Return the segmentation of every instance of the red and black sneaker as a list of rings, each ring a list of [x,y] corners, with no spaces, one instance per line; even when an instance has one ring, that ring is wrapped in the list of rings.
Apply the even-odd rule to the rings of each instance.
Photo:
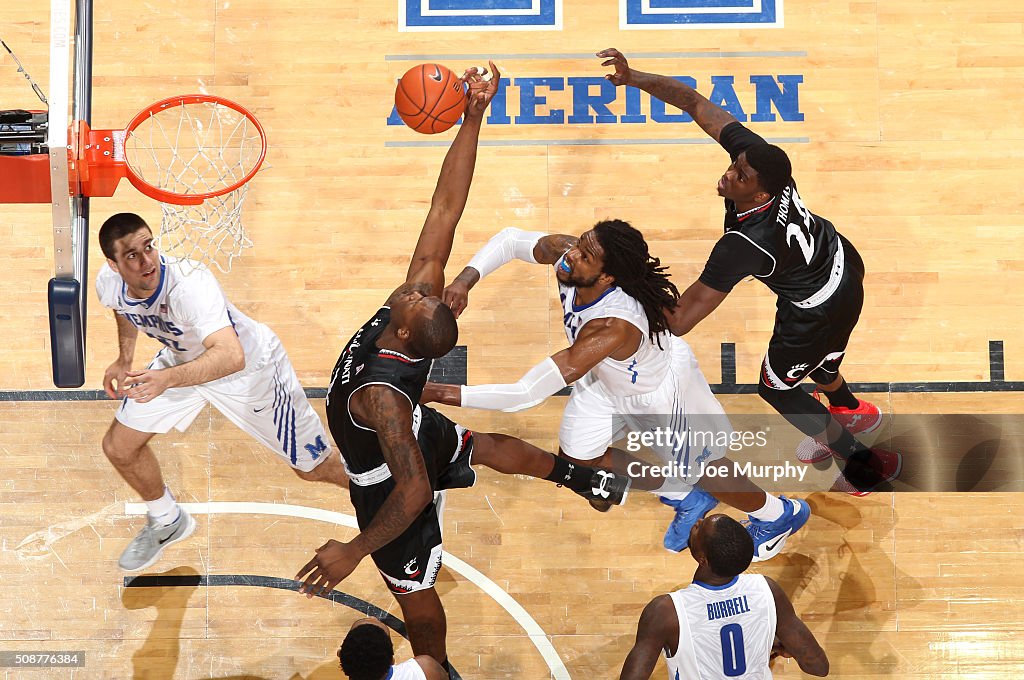
[[[903,459],[901,454],[876,448],[871,450],[871,455],[863,463],[853,459],[846,462],[839,474],[831,490],[836,491],[842,491],[854,496],[862,497],[869,494],[880,486],[897,479],[902,470]]]
[[[829,406],[828,409],[833,418],[842,426],[852,434],[858,434],[869,433],[878,428],[881,423],[881,414],[879,408],[873,404],[864,400],[860,400],[857,409],[852,409],[836,406]]]
[[[797,445],[796,456],[799,461],[805,464],[813,464],[827,459],[837,454],[827,445],[811,437],[806,437]]]

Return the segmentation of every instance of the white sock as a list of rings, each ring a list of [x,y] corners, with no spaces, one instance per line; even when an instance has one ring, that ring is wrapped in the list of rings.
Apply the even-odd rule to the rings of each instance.
[[[689,490],[683,491],[666,491],[656,490],[651,492],[658,496],[658,497],[676,501],[684,499],[690,492]]]
[[[156,522],[164,526],[173,523],[178,517],[180,513],[177,503],[167,487],[165,486],[163,495],[158,499],[151,501],[146,501],[149,516],[153,518]]]
[[[779,497],[766,493],[766,498],[765,505],[760,509],[750,513],[750,517],[763,521],[774,521],[782,517],[784,513],[788,508]]]

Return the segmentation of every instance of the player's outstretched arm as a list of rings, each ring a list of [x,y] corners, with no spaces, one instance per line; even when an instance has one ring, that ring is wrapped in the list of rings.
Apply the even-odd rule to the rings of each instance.
[[[463,78],[468,85],[466,112],[459,130],[445,157],[431,201],[431,206],[423,226],[408,269],[406,283],[424,285],[423,293],[430,295],[439,295],[444,285],[444,269],[451,252],[455,230],[466,204],[475,166],[479,134],[485,110],[499,87],[500,74],[491,62],[491,79],[486,81],[476,68],[468,69]]]
[[[310,596],[327,593],[354,571],[363,558],[398,538],[431,501],[433,496],[422,455],[412,429],[412,412],[408,399],[394,389],[381,385],[369,385],[353,394],[349,403],[353,415],[360,425],[376,431],[383,455],[395,485],[382,506],[366,528],[348,543],[331,540],[316,551],[316,555],[297,573],[296,580],[305,580],[299,591]]]
[[[708,100],[690,86],[671,77],[637,71],[629,67],[627,59],[616,49],[610,48],[598,52],[596,56],[606,59],[601,66],[614,66],[615,72],[604,76],[617,86],[630,85],[645,91],[666,103],[677,107],[691,115],[696,123],[711,137],[718,141],[722,130],[725,126],[737,120],[734,116]]]
[[[111,399],[118,399],[126,396],[126,381],[127,375],[131,370],[138,334],[138,328],[120,314],[115,312],[119,349],[118,358],[106,369],[103,380],[104,391]]]
[[[604,359],[612,355],[631,340],[631,329],[635,328],[622,319],[606,318],[592,320],[583,327],[572,346],[546,359],[531,369],[517,383],[463,386],[427,383],[421,398],[422,403],[436,402],[454,406],[511,412],[523,410],[536,405],[584,375]]]
[[[668,310],[666,314],[671,332],[678,336],[684,335],[693,329],[696,325],[710,314],[724,301],[728,294],[714,289],[699,281],[695,281],[679,298],[674,307]]]
[[[827,676],[829,672],[829,661],[824,651],[808,628],[796,614],[789,598],[779,585],[771,578],[765,577],[775,599],[777,624],[776,625],[776,636],[784,653],[795,659],[804,673],[821,677]]]
[[[578,242],[578,237],[566,235],[548,235],[541,232],[532,232],[510,227],[498,233],[474,256],[463,270],[444,291],[442,299],[450,307],[457,319],[468,305],[468,293],[482,278],[515,259],[534,264],[554,265],[562,255]]]
[[[673,603],[668,595],[660,595],[648,603],[640,617],[635,643],[627,656],[619,680],[649,680],[654,670],[662,650],[677,644],[679,635],[678,620]]]

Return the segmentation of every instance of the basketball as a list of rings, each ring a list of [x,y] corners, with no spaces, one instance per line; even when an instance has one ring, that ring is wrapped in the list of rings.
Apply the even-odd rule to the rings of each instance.
[[[444,66],[430,63],[417,65],[404,74],[397,85],[395,95],[395,104],[397,112],[406,125],[416,131],[425,134],[434,134],[446,131],[458,121],[465,109],[465,96],[462,84],[454,72]]]

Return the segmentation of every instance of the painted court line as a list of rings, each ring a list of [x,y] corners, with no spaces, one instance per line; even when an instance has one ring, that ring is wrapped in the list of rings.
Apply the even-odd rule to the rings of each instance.
[[[591,51],[581,53],[551,53],[463,54],[425,54],[385,55],[385,61],[414,61],[421,62],[442,61],[450,59],[485,61],[489,59],[494,61],[507,60],[560,60],[579,59],[594,60],[599,59]],[[644,59],[683,59],[754,58],[807,57],[807,51],[733,51],[711,52],[693,51],[689,52],[645,52],[631,53],[626,56],[631,60]]]
[[[532,617],[517,601],[490,579],[470,565],[443,550],[442,562],[493,598],[523,629],[545,661],[556,680],[570,680],[570,675],[544,631]],[[192,514],[250,514],[273,515],[303,518],[358,529],[356,518],[348,514],[297,505],[250,502],[212,502],[208,503],[181,503],[182,507]],[[145,503],[125,503],[125,515],[145,515],[147,511]]]
[[[479,146],[511,147],[520,146],[605,146],[638,145],[694,145],[717,144],[715,140],[708,138],[639,138],[631,139],[594,138],[592,139],[549,139],[527,140],[480,140]],[[447,140],[426,140],[424,141],[386,141],[384,147],[445,147],[450,146],[451,142]],[[793,137],[789,138],[765,138],[768,142],[776,144],[793,143],[809,143],[810,139],[806,137]]]

